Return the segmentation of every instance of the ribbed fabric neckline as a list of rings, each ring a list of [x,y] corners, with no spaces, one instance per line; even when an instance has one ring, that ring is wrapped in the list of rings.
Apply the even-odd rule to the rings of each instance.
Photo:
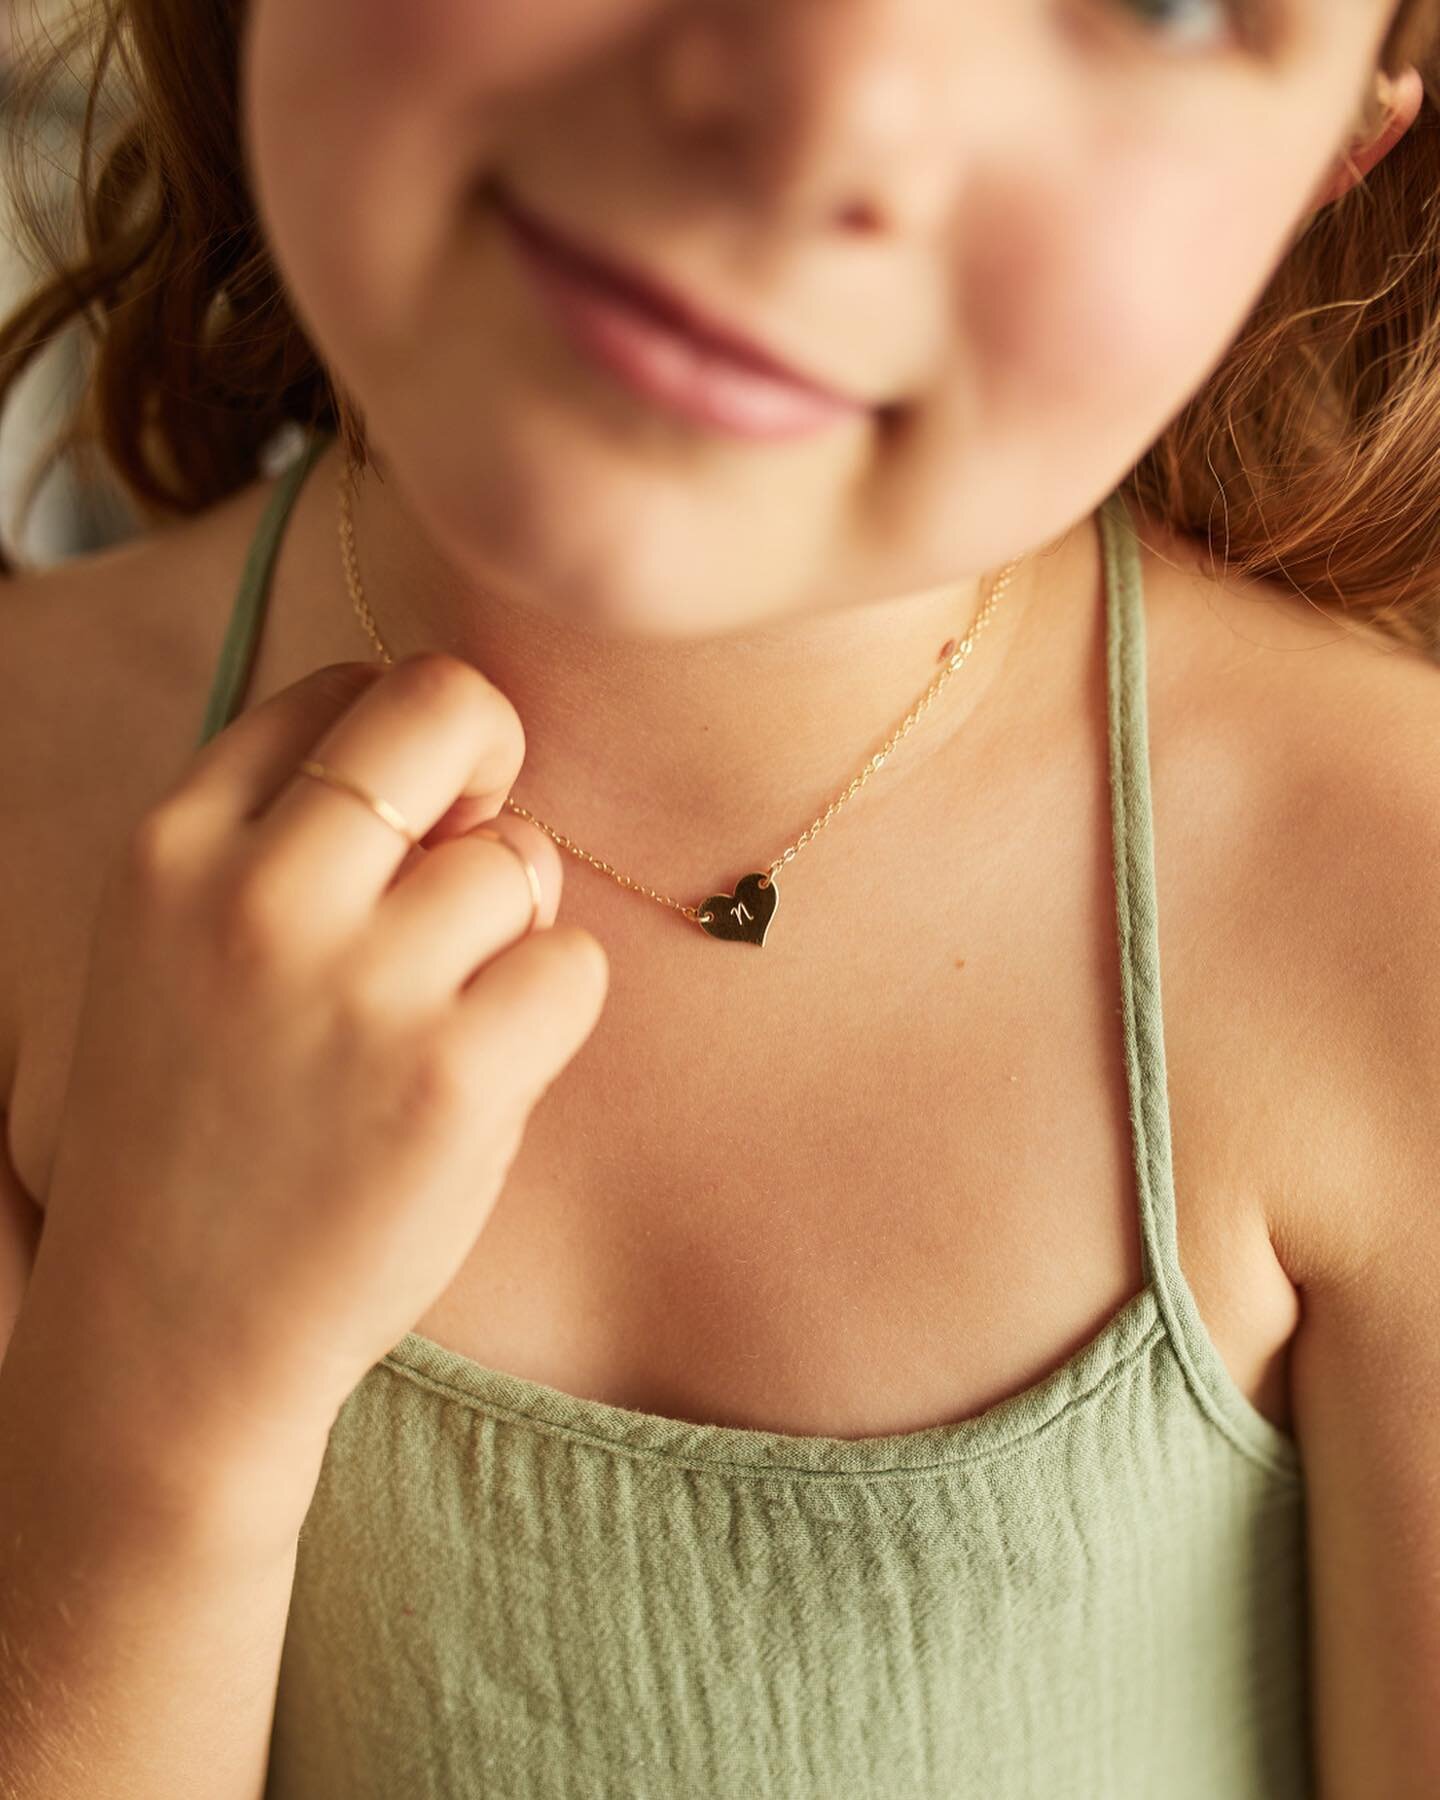
[[[1098,1403],[1119,1369],[1158,1346],[1174,1354],[1196,1404],[1238,1452],[1275,1475],[1301,1481],[1299,1447],[1240,1390],[1210,1338],[1179,1264],[1161,1002],[1146,694],[1145,620],[1139,544],[1123,500],[1116,491],[1098,509],[1105,587],[1108,744],[1116,914],[1119,937],[1125,1063],[1146,1273],[1145,1284],[1073,1355],[1040,1381],[968,1418],[904,1433],[849,1439],[692,1422],[594,1400],[480,1364],[416,1332],[407,1333],[381,1361],[393,1373],[436,1398],[624,1454],[740,1476],[789,1472],[803,1476],[882,1478],[995,1457],[1078,1407]],[[201,744],[230,721],[241,707],[254,659],[275,556],[292,503],[331,434],[317,432],[277,480],[250,546],[201,728]]]

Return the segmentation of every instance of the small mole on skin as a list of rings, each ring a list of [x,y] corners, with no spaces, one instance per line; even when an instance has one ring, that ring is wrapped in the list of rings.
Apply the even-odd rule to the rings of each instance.
[[[953,654],[956,647],[956,640],[951,636],[945,643],[939,652],[937,660],[946,662]]]
[[[958,969],[962,969],[965,965],[965,959],[961,958],[962,959],[957,959],[954,966]]]

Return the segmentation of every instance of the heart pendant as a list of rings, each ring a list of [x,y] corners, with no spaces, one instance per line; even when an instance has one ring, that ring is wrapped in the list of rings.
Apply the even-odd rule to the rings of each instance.
[[[761,948],[778,902],[778,888],[774,878],[758,873],[751,873],[742,878],[731,895],[717,894],[706,899],[698,909],[699,922],[709,934],[719,939],[751,944]]]

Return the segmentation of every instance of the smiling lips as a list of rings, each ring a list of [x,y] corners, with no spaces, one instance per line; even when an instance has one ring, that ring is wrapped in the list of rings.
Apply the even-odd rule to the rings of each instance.
[[[809,434],[870,412],[866,405],[820,385],[698,311],[692,304],[648,278],[562,236],[497,186],[493,191],[498,210],[549,314],[571,340],[637,391],[696,423],[749,439],[766,441]]]

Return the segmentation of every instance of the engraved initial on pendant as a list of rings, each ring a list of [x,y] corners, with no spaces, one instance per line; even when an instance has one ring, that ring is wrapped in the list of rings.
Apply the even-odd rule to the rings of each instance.
[[[762,873],[750,873],[737,882],[734,893],[711,895],[698,908],[699,922],[710,935],[723,940],[763,946],[766,934],[778,904],[778,887],[772,877]]]

